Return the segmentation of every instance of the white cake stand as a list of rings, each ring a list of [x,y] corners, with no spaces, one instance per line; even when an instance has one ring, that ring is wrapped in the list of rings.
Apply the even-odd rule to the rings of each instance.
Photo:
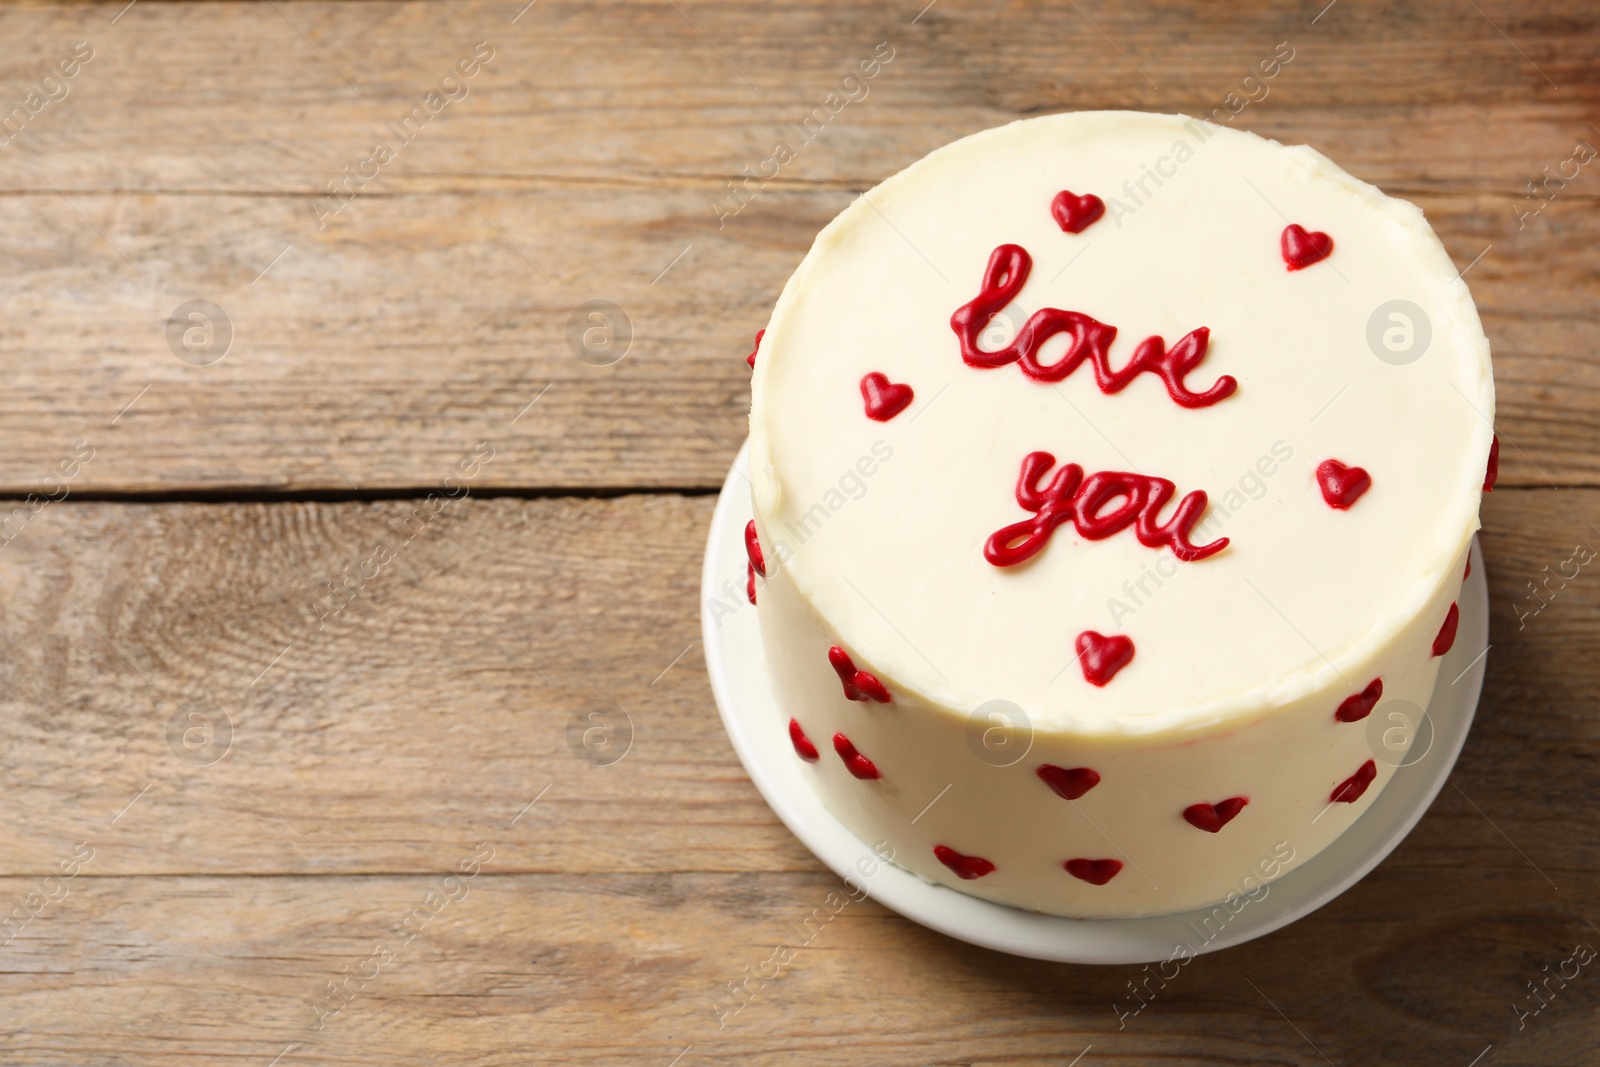
[[[755,610],[746,599],[743,529],[751,514],[746,448],[742,448],[726,480],[712,520],[702,580],[702,623],[706,658],[714,696],[733,746],[763,797],[788,828],[829,868],[864,888],[872,898],[912,920],[955,938],[1014,955],[1081,964],[1126,964],[1168,960],[1181,942],[1195,955],[1254,939],[1307,915],[1349,888],[1381,862],[1417,823],[1447,779],[1468,733],[1482,686],[1488,630],[1488,603],[1481,552],[1474,544],[1471,574],[1461,593],[1458,640],[1442,662],[1439,681],[1427,711],[1433,730],[1431,745],[1423,757],[1401,768],[1367,811],[1326,850],[1272,883],[1266,896],[1249,903],[1207,941],[1199,933],[1211,909],[1134,919],[1090,920],[1050,916],[992,903],[931,883],[899,867],[876,862],[869,848],[831,814],[803,777],[787,736],[787,718],[774,699]],[[1426,731],[1418,730],[1417,745],[1426,741]]]

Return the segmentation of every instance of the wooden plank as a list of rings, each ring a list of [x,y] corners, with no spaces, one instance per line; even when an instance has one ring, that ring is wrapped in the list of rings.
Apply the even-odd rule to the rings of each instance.
[[[291,198],[74,196],[93,228],[57,196],[0,197],[11,267],[0,282],[8,306],[30,309],[0,322],[0,358],[9,367],[0,405],[0,492],[37,491],[82,440],[95,450],[69,485],[76,492],[382,489],[439,485],[463,451],[483,439],[497,452],[478,483],[483,487],[712,487],[720,483],[746,431],[750,340],[813,236],[852,194],[829,189],[769,193],[721,234],[703,222],[701,194],[682,190],[548,188],[540,192],[371,198],[307,241]],[[1585,287],[1600,268],[1600,213],[1558,202],[1521,234],[1505,201],[1419,197],[1474,288],[1495,351],[1506,484],[1594,484],[1600,477],[1594,438],[1600,374],[1586,354],[1600,347],[1600,319]],[[176,358],[164,330],[173,310],[198,298],[220,305],[232,325],[232,346],[220,363],[198,367]],[[567,337],[575,309],[592,298],[614,301],[631,322],[632,347],[615,366],[595,366],[579,358]],[[172,241],[198,214],[206,219],[207,238],[191,246]],[[149,287],[117,250],[157,281]]]
[[[78,876],[5,949],[0,1047],[9,1065],[1410,1063],[1462,1067],[1491,1043],[1497,1064],[1586,1064],[1600,992],[1579,978],[1519,1030],[1512,1008],[1527,982],[1594,939],[1577,894],[1596,887],[1593,875],[1557,900],[1542,900],[1517,872],[1440,868],[1385,869],[1304,923],[1265,940],[1167,968],[1167,983],[1137,967],[1070,967],[1009,958],[961,944],[912,925],[823,872],[758,876],[748,884],[735,874],[507,875],[496,871],[505,836],[489,833],[493,858],[474,877],[446,880],[462,861],[489,854],[475,839],[440,844],[438,873],[415,877],[181,877],[161,880]],[[38,891],[37,880],[0,879],[0,901]],[[1134,1015],[1129,983],[1145,983],[1147,1004]]]
[[[409,502],[212,505],[51,504],[0,556],[4,701],[0,708],[0,874],[45,874],[73,842],[95,844],[94,874],[417,872],[436,868],[440,846],[515,824],[527,833],[503,849],[498,869],[518,872],[811,871],[816,863],[770,814],[729,748],[708,692],[699,640],[699,567],[712,499],[659,495],[597,500],[458,500],[425,523]],[[1586,652],[1600,631],[1600,584],[1570,559],[1575,544],[1600,545],[1600,491],[1499,490],[1488,498],[1485,540],[1494,609],[1488,690],[1453,789],[1413,836],[1409,854],[1428,867],[1515,867],[1560,884],[1598,866],[1600,835],[1584,800],[1600,783],[1600,666]],[[568,720],[596,701],[611,702],[632,726],[631,750],[617,763],[598,767],[568,742]],[[1526,584],[1544,576],[1579,571],[1539,612]],[[325,582],[352,575],[349,606],[335,614]],[[198,712],[232,728],[209,747]],[[1527,867],[1493,827],[1499,826],[1538,868]]]
[[[740,359],[815,232],[856,194],[944,141],[1018,116],[1074,106],[1212,110],[1285,35],[1305,45],[1236,123],[1307,143],[1424,206],[1474,287],[1497,355],[1507,484],[1596,485],[1594,351],[1600,330],[1588,291],[1600,265],[1595,192],[1587,168],[1532,218],[1526,183],[1569,159],[1595,101],[1593,16],[1553,6],[1468,18],[1449,5],[1386,12],[1339,4],[1313,27],[1266,3],[1234,7],[1220,20],[1028,6],[997,20],[984,9],[941,3],[912,25],[898,8],[825,5],[781,17],[729,3],[533,7],[511,25],[516,6],[306,4],[248,7],[141,3],[114,24],[100,7],[8,9],[7,37],[29,43],[0,59],[0,99],[19,98],[80,38],[98,52],[6,148],[0,194],[0,293],[11,312],[1,324],[0,493],[35,492],[82,439],[96,449],[71,488],[93,493],[382,490],[438,484],[461,450],[484,438],[499,443],[486,487],[714,487],[744,434],[747,372]],[[885,37],[899,49],[866,98],[844,110],[774,183],[719,227],[717,197]],[[469,86],[337,214],[319,220],[316,196],[481,39],[499,50]],[[581,362],[567,339],[574,309],[594,298],[617,302],[631,321],[632,349],[613,367]],[[209,367],[179,360],[166,336],[169,316],[193,299],[220,305],[234,332],[228,355]],[[194,62],[169,63],[175,37]],[[1127,64],[1161,73],[1155,90]]]

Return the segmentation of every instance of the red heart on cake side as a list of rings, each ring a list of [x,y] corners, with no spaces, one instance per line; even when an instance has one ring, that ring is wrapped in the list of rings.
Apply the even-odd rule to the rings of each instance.
[[[1329,506],[1339,510],[1348,509],[1372,486],[1372,479],[1364,468],[1348,466],[1336,459],[1329,459],[1319,465],[1316,472],[1318,486],[1325,501]]]
[[[747,357],[747,362],[750,368],[754,369],[759,346],[764,335],[764,329],[757,332],[755,336],[755,346],[752,351]]]
[[[1104,885],[1117,875],[1123,867],[1123,863],[1116,859],[1086,859],[1078,858],[1065,861],[1063,865],[1068,873],[1081,880],[1096,886]]]
[[[1281,234],[1281,253],[1289,271],[1297,271],[1328,258],[1333,250],[1333,240],[1329,234],[1319,231],[1308,231],[1298,224],[1290,224]]]
[[[816,762],[819,758],[819,753],[815,746],[806,735],[797,720],[792,718],[789,727],[789,733],[793,747],[799,757],[808,762]]]
[[[1092,194],[1078,195],[1064,189],[1055,196],[1051,207],[1052,215],[1063,231],[1074,234],[1080,233],[1103,216],[1105,209],[1104,202],[1097,196]]]
[[[835,733],[833,740],[834,748],[851,774],[859,779],[868,780],[880,779],[881,775],[872,760],[859,753],[853,743],[842,733]]]
[[[1065,768],[1049,764],[1042,764],[1036,770],[1037,776],[1043,781],[1059,796],[1070,801],[1078,799],[1099,783],[1102,777],[1095,771],[1087,767]]]
[[[1336,710],[1335,717],[1337,721],[1347,723],[1359,721],[1367,717],[1383,694],[1383,686],[1381,677],[1373,680],[1364,690],[1345,699]]]
[[[1189,806],[1183,812],[1184,819],[1197,828],[1210,833],[1217,833],[1239,813],[1249,802],[1247,797],[1235,796],[1213,804],[1201,803]]]
[[[1376,766],[1374,760],[1369,759],[1349,778],[1336,787],[1330,796],[1330,803],[1337,802],[1353,803],[1361,797],[1376,776]]]
[[[1103,687],[1123,668],[1131,662],[1135,653],[1133,641],[1124,635],[1103,635],[1090,629],[1079,634],[1074,643],[1085,679],[1093,685]]]
[[[1453,602],[1448,610],[1446,617],[1432,645],[1432,656],[1441,657],[1450,651],[1456,637],[1459,624],[1459,611],[1458,604]]]
[[[992,862],[982,857],[965,855],[943,845],[936,845],[933,850],[937,858],[946,866],[964,880],[976,880],[994,871],[997,867]]]
[[[870,699],[880,703],[890,703],[891,694],[874,675],[856,668],[848,653],[837,645],[829,648],[828,656],[830,664],[840,678],[846,698],[853,701],[865,701]]]
[[[914,400],[914,393],[910,385],[893,383],[882,373],[872,372],[862,378],[860,385],[867,416],[876,421],[887,422],[907,408]]]

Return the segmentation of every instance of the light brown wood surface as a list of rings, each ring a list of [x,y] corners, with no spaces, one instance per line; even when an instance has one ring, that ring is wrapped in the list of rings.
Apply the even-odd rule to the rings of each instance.
[[[1600,548],[1599,172],[1587,167],[1529,220],[1526,183],[1600,137],[1600,10],[1572,3],[1108,4],[647,3],[119,3],[0,8],[0,115],[22,102],[50,66],[87,40],[95,55],[0,153],[0,490],[16,508],[81,447],[94,454],[0,551],[0,919],[0,1064],[260,1064],[1407,1064],[1490,1067],[1600,1063],[1600,960],[1519,1025],[1529,989],[1583,943],[1600,948],[1600,586],[1587,568],[1536,616],[1527,588],[1584,543]],[[1297,54],[1235,124],[1320,148],[1359,176],[1421,203],[1470,283],[1495,350],[1504,476],[1483,511],[1493,642],[1480,716],[1449,785],[1404,845],[1369,877],[1302,923],[1194,963],[1131,1018],[1137,967],[1084,968],[1011,959],[940,937],[864,900],[838,907],[843,887],[777,822],[737,763],[712,705],[699,640],[699,570],[715,490],[744,434],[749,341],[818,228],[870,185],[953,137],[1030,114],[1097,106],[1209,112],[1285,39]],[[720,229],[712,203],[883,40],[896,58],[785,172]],[[482,41],[495,56],[353,202],[318,228],[316,197]],[[572,308],[598,298],[627,309],[635,341],[615,366],[581,362],[565,337]],[[195,298],[223,306],[236,334],[226,358],[196,367],[168,348],[166,317]],[[608,701],[628,753],[600,767],[568,743],[569,718]],[[832,902],[837,911],[742,1011],[727,991]],[[426,523],[415,515],[481,441],[494,450],[459,498]],[[340,612],[326,590],[382,543],[395,554]]]

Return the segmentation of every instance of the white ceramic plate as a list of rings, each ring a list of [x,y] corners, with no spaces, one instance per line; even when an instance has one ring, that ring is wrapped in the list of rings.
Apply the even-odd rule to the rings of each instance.
[[[742,531],[751,514],[746,448],[742,448],[727,478],[713,516],[702,578],[702,624],[708,672],[724,725],[747,772],[778,817],[830,869],[864,887],[872,898],[914,921],[952,937],[1011,954],[1063,962],[1107,964],[1143,963],[1171,959],[1179,943],[1196,955],[1260,937],[1314,911],[1359,881],[1391,852],[1419,820],[1447,779],[1468,733],[1484,679],[1488,629],[1487,592],[1480,550],[1474,542],[1471,575],[1461,593],[1458,640],[1443,660],[1438,683],[1427,711],[1433,734],[1425,755],[1401,769],[1366,812],[1328,848],[1271,884],[1267,894],[1247,903],[1207,941],[1201,921],[1212,909],[1133,919],[1089,920],[1048,916],[989,902],[926,881],[898,867],[877,862],[869,849],[830,813],[802,775],[787,735],[787,719],[773,696],[755,609],[745,596],[746,563]],[[1417,747],[1428,741],[1426,728],[1417,730]]]

